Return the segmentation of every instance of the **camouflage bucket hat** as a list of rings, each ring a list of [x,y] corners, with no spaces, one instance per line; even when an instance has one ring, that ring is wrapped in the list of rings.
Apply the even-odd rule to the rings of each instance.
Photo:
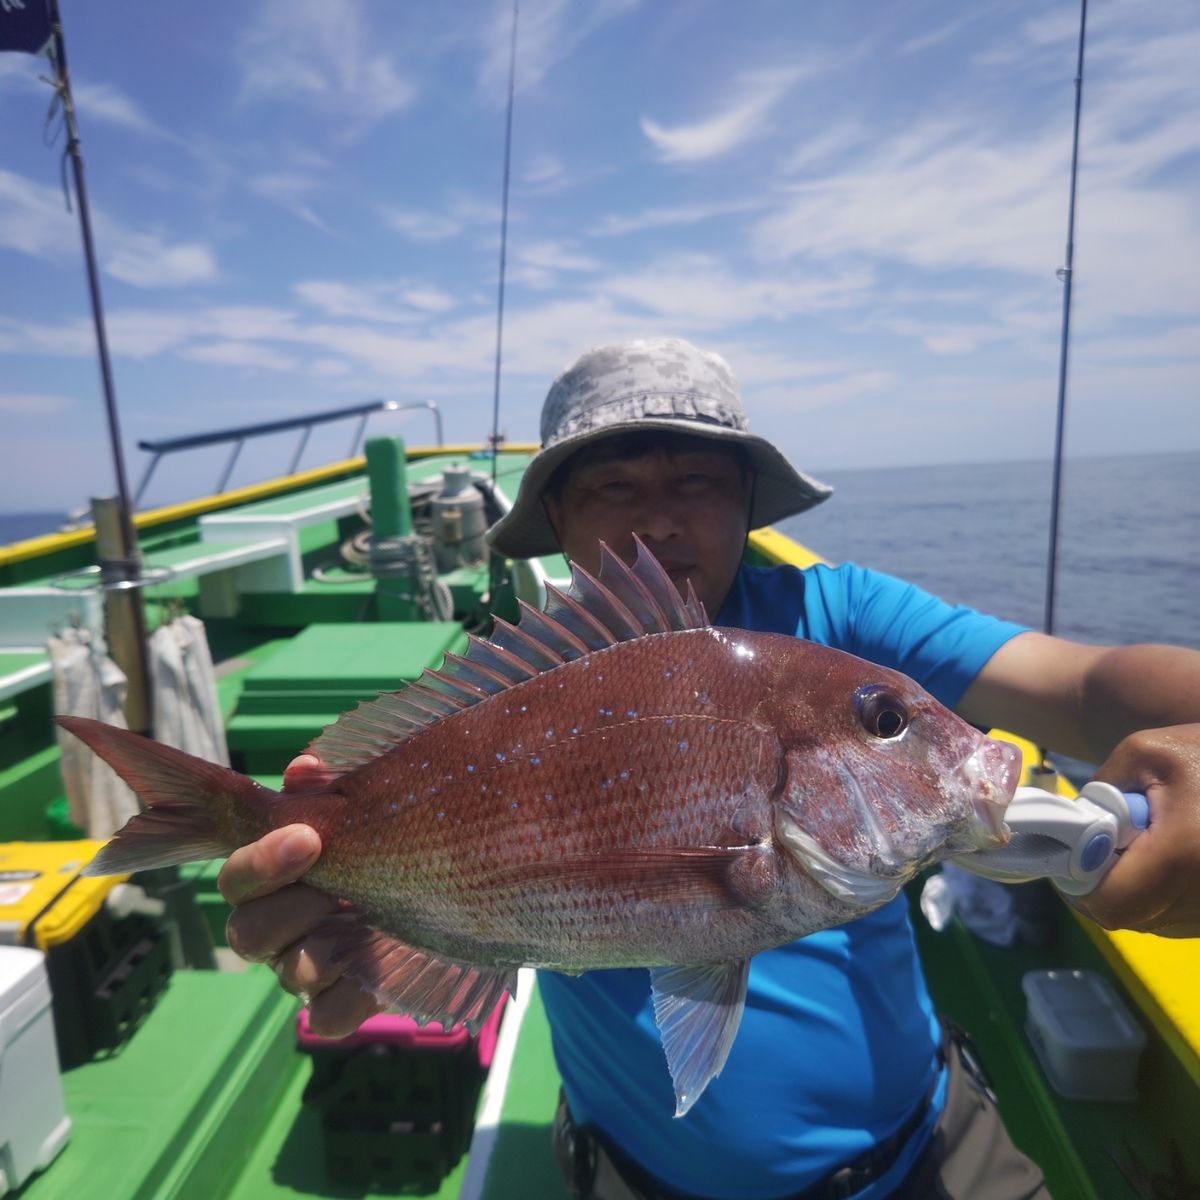
[[[541,417],[541,449],[525,472],[514,507],[488,531],[488,541],[497,552],[513,558],[535,557],[560,550],[541,496],[554,470],[575,452],[598,439],[651,428],[706,437],[722,443],[741,445],[756,473],[750,527],[761,527],[808,509],[828,497],[832,488],[795,470],[772,444],[750,432],[734,376],[723,359],[678,337],[626,341],[589,350],[556,378],[547,395]]]

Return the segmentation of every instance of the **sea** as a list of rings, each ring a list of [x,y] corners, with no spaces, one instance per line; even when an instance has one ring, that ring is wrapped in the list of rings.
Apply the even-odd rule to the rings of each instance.
[[[837,471],[819,476],[836,488],[832,497],[815,509],[780,523],[779,528],[831,562],[851,561],[901,577],[947,600],[1041,629],[1044,623],[1053,469],[1049,460]],[[1120,644],[1150,641],[1200,648],[1200,452],[1067,460],[1062,471],[1053,631],[1060,636],[1089,643]]]
[[[900,576],[946,599],[1038,628],[1043,627],[1053,470],[1049,460],[834,471],[821,474],[836,490],[820,507],[779,524],[782,530],[832,562],[851,561]],[[1200,452],[1067,460],[1062,477],[1054,633],[1080,641],[1117,644],[1152,641],[1200,648]],[[58,529],[65,513],[0,513],[0,545]]]

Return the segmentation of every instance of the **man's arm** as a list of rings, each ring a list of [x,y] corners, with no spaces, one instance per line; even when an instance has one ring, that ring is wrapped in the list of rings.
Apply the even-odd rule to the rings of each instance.
[[[1111,648],[1085,646],[1035,633],[1024,633],[1004,645],[986,665],[955,708],[973,723],[1010,730],[1047,748],[1100,764],[1095,775],[1126,790],[1146,793],[1151,805],[1151,827],[1126,851],[1098,889],[1075,905],[1103,926],[1149,930],[1167,936],[1200,936],[1200,652],[1174,647],[1150,645]]]
[[[976,724],[1006,729],[1048,748],[1087,761],[1102,762],[1123,738],[1139,730],[1200,722],[1200,652],[1178,647],[1151,645],[1096,648],[1029,631],[1012,639],[994,654],[955,707],[959,714]]]

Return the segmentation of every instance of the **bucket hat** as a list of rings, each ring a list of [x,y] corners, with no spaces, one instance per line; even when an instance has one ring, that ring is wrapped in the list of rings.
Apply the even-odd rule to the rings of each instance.
[[[528,558],[556,552],[560,549],[541,497],[555,469],[571,455],[599,439],[637,431],[656,429],[705,437],[722,444],[741,446],[756,474],[750,523],[754,529],[806,510],[830,496],[833,488],[796,470],[770,442],[751,433],[733,372],[722,358],[677,337],[632,340],[601,346],[586,352],[555,379],[547,395],[541,415],[541,449],[524,473],[514,507],[490,528],[486,537],[495,550],[509,557]]]

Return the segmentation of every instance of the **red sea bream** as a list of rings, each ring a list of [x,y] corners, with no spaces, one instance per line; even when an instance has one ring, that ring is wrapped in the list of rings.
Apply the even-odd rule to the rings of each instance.
[[[607,967],[649,967],[657,1018],[682,1115],[722,1066],[741,1017],[749,958],[757,952],[857,917],[889,901],[915,872],[935,859],[1004,842],[1003,813],[1018,779],[1018,751],[979,734],[904,676],[836,650],[791,637],[711,627],[693,594],[684,602],[655,560],[641,547],[632,569],[605,550],[599,580],[576,568],[569,593],[552,592],[545,612],[525,607],[519,626],[498,621],[492,637],[401,691],[358,706],[320,736],[309,749],[340,774],[319,791],[275,793],[234,772],[95,721],[60,719],[108,762],[148,804],[101,852],[88,871],[99,875],[220,856],[278,826],[303,821],[319,831],[324,851],[305,881],[354,906],[329,921],[346,972],[385,1003],[427,1020],[479,1022],[527,965],[573,973]]]

